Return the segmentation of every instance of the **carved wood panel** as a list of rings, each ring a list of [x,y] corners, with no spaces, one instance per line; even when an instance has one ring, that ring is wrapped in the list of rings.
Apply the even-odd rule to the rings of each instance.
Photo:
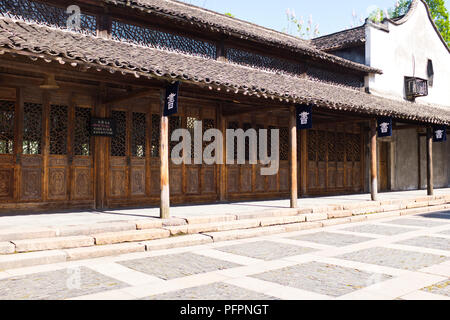
[[[42,200],[42,168],[22,168],[21,173],[21,200]]]
[[[240,191],[243,192],[251,192],[252,190],[252,166],[242,165],[240,169],[241,175],[241,180]]]
[[[93,186],[92,179],[92,172],[91,168],[74,168],[73,171],[74,172],[73,177],[73,199],[80,200],[88,200],[93,199],[92,186]]]
[[[0,169],[0,198],[4,199],[8,199],[13,197],[14,185],[14,169]]]
[[[49,168],[48,175],[49,175],[48,179],[49,183],[48,190],[48,195],[49,199],[66,199],[67,195],[67,168]]]
[[[215,170],[214,166],[207,166],[206,168],[202,169],[202,193],[206,194],[209,193],[216,193],[215,178]]]
[[[131,194],[135,196],[141,195],[140,196],[146,195],[145,194],[145,167],[133,167],[131,170]]]
[[[127,174],[127,169],[125,168],[111,168],[110,177],[110,193],[112,197],[126,197],[127,193],[127,187],[128,183]]]
[[[200,173],[199,167],[193,166],[187,166],[186,169],[186,192],[189,194],[196,194],[200,193],[199,186],[199,171]]]

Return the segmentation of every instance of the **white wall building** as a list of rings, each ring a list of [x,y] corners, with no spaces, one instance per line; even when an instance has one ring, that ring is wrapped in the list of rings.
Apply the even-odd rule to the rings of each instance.
[[[362,26],[313,39],[312,43],[318,48],[332,54],[382,70],[383,74],[370,75],[365,81],[365,90],[371,94],[399,100],[409,100],[424,104],[430,104],[444,108],[450,108],[450,50],[434,23],[428,6],[424,0],[413,0],[410,8],[406,15],[395,19],[386,19],[378,24],[368,20]],[[397,122],[393,137],[379,140],[379,175],[386,175],[385,179],[378,179],[387,181],[386,186],[380,186],[381,190],[406,190],[426,188],[426,152],[424,128],[411,126],[406,123]],[[433,144],[434,183],[436,187],[450,187],[450,142]],[[405,77],[416,77],[428,81],[428,95],[409,99],[406,92]]]

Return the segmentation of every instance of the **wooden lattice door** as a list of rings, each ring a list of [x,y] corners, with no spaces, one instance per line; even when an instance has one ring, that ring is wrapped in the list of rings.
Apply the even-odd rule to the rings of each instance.
[[[110,116],[116,122],[116,131],[115,136],[111,138],[111,142],[109,147],[108,190],[109,197],[115,199],[127,200],[146,197],[149,192],[149,186],[147,183],[148,165],[150,148],[149,125],[151,118],[150,114],[144,110],[139,109],[135,110],[117,109],[113,109]]]

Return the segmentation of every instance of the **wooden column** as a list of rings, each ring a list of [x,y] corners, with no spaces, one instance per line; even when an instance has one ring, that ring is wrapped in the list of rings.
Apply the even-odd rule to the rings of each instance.
[[[434,194],[434,189],[433,168],[433,158],[432,151],[433,139],[433,135],[431,127],[427,127],[427,138],[426,142],[427,164],[427,191],[429,196],[433,196]]]
[[[95,209],[102,209],[106,207],[106,194],[107,166],[106,164],[107,160],[108,146],[110,138],[97,136],[93,137],[94,143],[94,166],[95,196]],[[95,117],[102,118],[107,117],[107,106],[103,102],[106,97],[106,89],[104,85],[101,85],[99,89],[100,89],[100,94],[96,99],[93,112]]]
[[[308,131],[306,130],[301,130],[300,133],[300,140],[301,138],[300,145],[300,182],[301,180],[300,187],[301,185],[300,195],[303,196],[307,194],[307,181],[308,171],[307,173],[308,156],[307,135]]]
[[[295,106],[290,106],[290,119],[289,123],[290,133],[290,178],[291,188],[290,186],[291,192],[291,208],[298,208],[297,202],[298,196],[298,184],[297,180],[298,175],[297,166],[297,138],[296,115],[296,111]]]
[[[226,165],[226,119],[223,113],[223,107],[221,104],[218,111],[218,124],[223,136],[222,159],[223,163],[219,165],[220,170],[219,171],[219,199],[222,203],[227,200],[227,196],[226,191],[227,187],[226,178],[227,180]]]
[[[370,126],[370,159],[371,167],[370,165],[371,171],[371,200],[373,201],[377,201],[378,196],[378,192],[377,169],[377,124],[376,120],[372,120]]]
[[[170,217],[170,198],[169,175],[169,122],[168,117],[164,116],[165,94],[165,89],[161,89],[160,98],[161,119],[160,130],[160,188],[161,192],[160,207],[160,216],[162,219],[166,219]]]

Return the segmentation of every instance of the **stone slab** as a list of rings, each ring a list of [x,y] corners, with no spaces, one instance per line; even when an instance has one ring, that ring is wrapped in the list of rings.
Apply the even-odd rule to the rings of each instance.
[[[49,228],[40,227],[32,228],[21,227],[23,228],[16,227],[18,228],[9,228],[0,230],[0,241],[21,240],[28,239],[56,237],[56,231]]]
[[[300,223],[285,225],[283,227],[287,233],[292,232],[300,231],[304,230],[308,230],[313,229],[320,228],[323,226],[323,222],[306,222],[304,223]],[[330,220],[325,220],[328,221]]]
[[[223,241],[242,239],[263,236],[273,234],[282,233],[286,231],[285,226],[274,226],[270,227],[264,227],[252,229],[226,231],[218,232],[205,233],[205,235],[210,236],[214,242]]]
[[[180,226],[169,226],[163,227],[163,229],[168,230],[172,236],[183,235],[188,233],[188,225],[182,225]]]
[[[304,215],[307,222],[313,222],[317,221],[326,220],[328,219],[328,214],[326,213],[315,213],[311,214],[308,214]]]
[[[136,227],[137,230],[154,229],[161,228],[163,227],[163,223],[162,220],[156,219],[154,220],[145,220],[135,221]]]
[[[47,264],[57,263],[66,261],[67,256],[65,252],[61,250],[49,250],[51,251],[46,251],[26,253],[22,253],[6,255],[0,255],[0,270],[3,270],[19,268],[33,266]]]
[[[170,236],[170,231],[163,229],[150,229],[146,230],[126,231],[121,232],[109,233],[94,235],[96,245],[114,244],[119,243],[141,241],[157,239],[166,238]]]
[[[0,254],[10,254],[15,252],[15,245],[10,242],[0,242]]]
[[[306,217],[303,215],[299,215],[297,216],[278,217],[266,218],[262,218],[261,221],[261,225],[262,227],[269,226],[280,225],[296,223],[306,222]]]
[[[63,237],[85,235],[91,235],[110,232],[118,232],[123,231],[136,230],[136,224],[132,223],[120,222],[115,222],[113,223],[101,223],[85,225],[71,226],[63,226],[56,229],[57,235]]]
[[[163,219],[162,221],[163,227],[178,226],[187,225],[187,223],[186,219],[182,218],[170,218],[168,219]]]
[[[183,247],[201,245],[211,243],[213,242],[212,238],[208,236],[199,234],[194,234],[192,235],[188,235],[184,236],[174,237],[163,239],[154,240],[146,242],[142,242],[145,246],[147,251],[152,251],[168,249]]]
[[[343,218],[347,217],[351,217],[353,214],[351,210],[344,210],[340,211],[332,211],[327,214],[329,220],[330,219]]]
[[[141,252],[145,252],[145,245],[140,243],[124,243],[122,244],[118,244],[97,246],[80,248],[68,249],[64,251],[67,255],[67,260],[78,260],[89,259],[108,256],[112,256],[130,253]]]
[[[201,216],[187,217],[185,218],[188,224],[204,224],[208,223],[225,222],[237,220],[235,215],[218,215],[216,216],[212,215],[210,216]]]
[[[16,240],[12,241],[15,245],[16,249],[15,249],[17,253],[26,252],[39,251],[71,248],[93,246],[94,244],[94,238],[87,236],[73,236],[71,237],[65,237],[43,238],[24,240]]]

